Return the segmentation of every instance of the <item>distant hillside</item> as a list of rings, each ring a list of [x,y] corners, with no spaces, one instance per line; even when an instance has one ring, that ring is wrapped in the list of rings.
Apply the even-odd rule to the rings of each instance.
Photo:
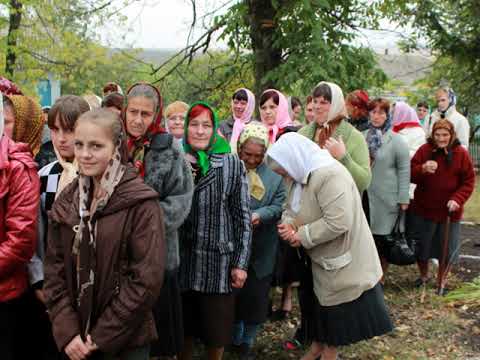
[[[427,56],[420,54],[394,54],[390,55],[386,54],[377,54],[377,60],[380,67],[390,79],[402,81],[405,85],[412,85],[415,81],[424,77],[431,71],[431,67],[434,61],[434,57]]]

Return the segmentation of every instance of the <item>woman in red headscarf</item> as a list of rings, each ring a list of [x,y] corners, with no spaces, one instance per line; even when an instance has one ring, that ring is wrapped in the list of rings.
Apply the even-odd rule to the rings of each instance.
[[[362,132],[368,129],[369,117],[368,118],[369,112],[368,108],[369,98],[367,91],[363,90],[355,90],[347,95],[345,103],[349,117],[348,118],[348,122],[354,126],[358,130]]]
[[[182,150],[171,134],[167,133],[161,126],[162,112],[162,98],[157,88],[147,83],[139,83],[132,86],[127,92],[124,113],[124,122],[128,138],[128,148],[129,158],[146,183],[160,194],[160,204],[164,213],[165,230],[167,242],[167,261],[164,282],[158,301],[154,308],[154,312],[157,329],[159,336],[159,341],[152,344],[152,356],[174,356],[183,349],[183,318],[181,308],[180,288],[178,281],[179,254],[177,229],[181,226],[188,215],[193,194],[193,181],[190,169],[184,159]]]

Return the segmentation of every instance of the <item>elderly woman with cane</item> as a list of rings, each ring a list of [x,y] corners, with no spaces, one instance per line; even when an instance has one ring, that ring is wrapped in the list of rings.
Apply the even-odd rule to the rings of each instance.
[[[412,224],[417,244],[417,261],[421,277],[415,281],[417,286],[425,285],[429,280],[428,260],[432,258],[441,259],[439,290],[444,287],[450,266],[458,259],[460,244],[460,221],[462,217],[464,205],[473,192],[475,180],[475,176],[471,159],[466,149],[460,145],[455,132],[454,126],[448,119],[440,119],[433,125],[432,134],[425,145],[419,148],[411,162],[411,181],[417,185],[414,195],[414,200],[411,207],[413,213]],[[445,237],[446,223],[449,223],[447,236]],[[446,237],[448,244],[442,244]],[[445,250],[443,254],[441,248]]]

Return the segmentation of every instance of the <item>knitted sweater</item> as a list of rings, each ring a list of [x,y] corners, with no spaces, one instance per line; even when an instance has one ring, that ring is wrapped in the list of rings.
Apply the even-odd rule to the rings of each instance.
[[[343,158],[339,160],[347,169],[353,177],[358,189],[361,193],[367,189],[371,180],[371,175],[369,154],[367,145],[363,135],[345,120],[340,122],[333,135],[333,137],[337,139],[342,138],[347,150]],[[316,122],[313,122],[299,130],[299,134],[303,135],[313,141],[315,141],[315,135],[317,128]]]
[[[473,192],[475,181],[475,175],[472,162],[468,153],[463,146],[456,146],[451,150],[452,160],[450,165],[447,164],[447,156],[442,153],[432,153],[433,147],[428,143],[421,146],[411,161],[411,181],[417,185],[412,206],[412,211],[416,214],[429,220],[441,223],[446,220],[448,213],[447,204],[449,200],[455,200],[460,206],[459,210],[451,214],[451,220],[455,222],[462,218],[464,205]],[[434,174],[424,173],[421,166],[428,160],[435,160],[438,164],[438,168]]]

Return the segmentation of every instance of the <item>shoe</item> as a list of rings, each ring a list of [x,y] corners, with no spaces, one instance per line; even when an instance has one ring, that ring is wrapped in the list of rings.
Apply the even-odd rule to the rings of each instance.
[[[274,322],[277,321],[281,321],[285,320],[288,316],[290,312],[291,311],[287,311],[279,309],[273,312],[270,318],[270,321]]]
[[[442,296],[446,296],[450,291],[450,289],[445,287],[446,288],[443,288],[440,292],[438,288],[436,292],[438,294],[436,295]]]

